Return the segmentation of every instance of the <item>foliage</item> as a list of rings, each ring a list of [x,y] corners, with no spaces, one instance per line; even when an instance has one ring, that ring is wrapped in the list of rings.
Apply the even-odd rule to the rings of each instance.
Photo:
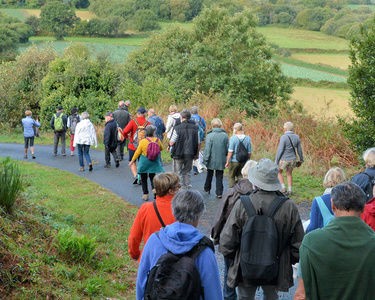
[[[348,137],[354,146],[358,151],[362,151],[375,145],[375,137],[374,135],[375,125],[375,51],[374,46],[375,40],[375,21],[367,28],[361,27],[361,34],[352,39],[351,46],[350,56],[352,64],[349,69],[349,77],[348,82],[351,89],[351,104],[355,117],[350,122],[345,124],[345,130]]]
[[[40,24],[41,28],[45,30],[53,33],[57,40],[62,40],[67,33],[72,27],[76,21],[75,11],[69,5],[57,0],[53,0],[49,1],[42,7],[40,17]]]
[[[12,213],[15,201],[18,197],[23,189],[23,185],[22,174],[19,167],[17,163],[11,160],[9,156],[4,160],[0,161],[0,207],[8,213]]]
[[[124,22],[121,17],[116,16],[112,16],[104,19],[94,18],[90,20],[82,20],[77,23],[72,32],[73,35],[83,36],[98,37],[116,37],[124,35],[120,33],[123,32],[125,28],[124,26]]]
[[[0,119],[2,123],[6,124],[13,128],[20,124],[20,122],[24,115],[25,110],[30,110],[38,117],[40,110],[39,102],[41,98],[41,82],[47,72],[49,63],[55,59],[55,53],[49,48],[42,50],[38,50],[35,46],[30,48],[18,56],[14,62],[3,63],[0,67],[0,104],[2,108],[0,111]]]
[[[30,16],[25,20],[25,24],[29,25],[31,27],[32,31],[32,35],[37,35],[39,32],[40,23],[40,19],[35,16]]]
[[[309,30],[319,31],[321,27],[325,24],[326,21],[330,19],[334,16],[334,12],[332,9],[326,8],[314,8],[310,9],[306,9],[299,13],[296,18],[297,24],[303,28]]]
[[[132,29],[134,29],[138,31],[148,31],[153,30],[160,29],[160,26],[158,22],[157,16],[152,10],[148,9],[143,9],[141,10],[137,10],[132,18],[130,22]]]
[[[76,231],[71,229],[61,229],[58,233],[56,239],[57,243],[57,247],[60,253],[73,260],[79,262],[91,262],[96,252],[96,238],[90,238],[85,235],[78,235]]]
[[[165,80],[169,85],[173,86],[180,100],[187,99],[193,92],[207,93],[211,92],[224,94],[228,96],[228,106],[239,106],[251,113],[256,113],[265,108],[270,108],[280,100],[285,100],[291,91],[291,87],[288,81],[281,73],[279,65],[271,61],[271,52],[263,36],[256,32],[254,17],[247,11],[231,17],[227,11],[217,8],[204,10],[200,16],[195,19],[193,30],[189,31],[176,27],[168,30],[150,39],[143,48],[130,54],[126,64],[126,69],[130,77],[141,85],[149,78],[156,78]]]

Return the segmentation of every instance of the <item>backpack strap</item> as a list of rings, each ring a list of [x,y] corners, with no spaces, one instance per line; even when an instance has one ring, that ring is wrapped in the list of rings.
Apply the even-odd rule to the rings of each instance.
[[[256,215],[257,213],[251,201],[250,196],[246,195],[241,195],[240,197],[242,205],[243,205],[245,209],[248,216],[249,217]]]
[[[213,243],[208,237],[204,236],[203,236],[195,246],[188,252],[183,255],[183,256],[187,256],[195,260],[205,248],[210,247],[214,253],[215,251]]]
[[[296,156],[297,157],[296,151],[292,141],[289,135],[287,135],[288,138],[292,146],[294,153]]]
[[[156,202],[157,201],[153,201],[153,206],[156,214],[159,220],[159,221],[164,229],[164,227],[166,227],[165,223],[164,223],[160,214],[157,207]]]
[[[288,198],[284,197],[286,196],[277,195],[273,201],[271,203],[268,209],[267,214],[269,217],[273,218],[275,214],[278,210]]]
[[[320,196],[315,198],[317,202],[319,208],[323,219],[323,222],[324,226],[328,224],[333,217],[334,217],[324,202],[324,201]]]

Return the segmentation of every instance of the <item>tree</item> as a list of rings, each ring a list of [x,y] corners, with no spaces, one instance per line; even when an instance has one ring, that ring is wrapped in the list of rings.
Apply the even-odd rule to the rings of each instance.
[[[143,9],[141,10],[137,10],[134,16],[133,16],[131,24],[132,24],[132,28],[139,31],[148,31],[158,29],[160,28],[160,26],[157,19],[157,15],[151,10],[147,9]]]
[[[375,61],[375,20],[367,28],[362,26],[359,35],[352,39],[350,46],[350,56],[352,65],[350,65],[348,82],[351,89],[351,99],[350,104],[355,116],[349,123],[345,123],[345,131],[349,139],[353,145],[358,151],[362,151],[375,145]]]
[[[45,30],[53,33],[57,40],[62,40],[67,33],[73,26],[77,19],[75,15],[74,9],[68,5],[60,1],[56,0],[52,0],[47,2],[45,6],[42,7],[40,17],[40,24],[41,28]]]

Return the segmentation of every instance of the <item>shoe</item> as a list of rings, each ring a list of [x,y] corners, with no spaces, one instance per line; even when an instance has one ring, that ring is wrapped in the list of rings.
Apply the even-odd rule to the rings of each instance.
[[[221,199],[222,197],[222,195],[216,195],[216,198]]]
[[[138,184],[138,179],[139,178],[135,177],[134,178],[133,184]]]
[[[144,201],[148,201],[149,198],[148,194],[143,194],[142,199]]]
[[[27,159],[28,157],[26,153],[24,156],[24,159]]]
[[[197,174],[198,176],[198,172],[194,172],[195,177]]]
[[[210,191],[208,191],[204,190],[204,194],[205,193],[208,195],[210,195]]]
[[[105,168],[109,168],[112,167],[108,164],[107,164],[103,167]]]
[[[92,164],[89,164],[89,170],[90,172],[94,169],[93,168]]]
[[[70,152],[72,153],[69,155],[74,156],[74,152]]]
[[[83,172],[84,171],[84,167],[80,167],[79,171]]]
[[[286,193],[286,188],[283,188],[281,189],[280,190],[281,193]]]
[[[115,165],[117,169],[120,165],[120,163],[118,159],[116,162],[116,165]]]
[[[62,156],[65,157],[66,155],[66,153],[63,153]]]
[[[32,155],[32,159],[36,159],[36,157],[33,153]]]

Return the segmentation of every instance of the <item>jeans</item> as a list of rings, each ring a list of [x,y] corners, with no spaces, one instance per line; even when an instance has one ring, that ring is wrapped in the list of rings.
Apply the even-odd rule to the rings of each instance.
[[[118,159],[119,159],[123,160],[124,156],[124,149],[126,144],[126,140],[125,138],[123,142],[121,142],[119,141],[117,145],[117,155]]]
[[[240,282],[238,286],[238,292],[239,300],[253,300],[257,289],[257,286],[248,285],[243,282]],[[263,299],[266,300],[277,300],[279,299],[277,291],[276,286],[262,286],[263,294],[264,294]]]
[[[155,176],[155,173],[140,173],[141,178],[141,182],[142,186],[143,194],[147,194],[149,193],[148,188],[147,178],[149,177],[151,182],[151,186],[153,190],[154,189],[153,180]]]
[[[229,172],[228,176],[229,184],[229,188],[233,187],[235,183],[238,179],[242,178],[242,174],[241,173],[242,169],[246,163],[247,162],[242,163],[238,162],[230,162],[229,165]]]
[[[233,259],[228,257],[224,257],[224,275],[223,292],[224,300],[237,300],[237,298],[236,289],[234,288],[229,287],[227,284],[227,275],[229,267],[233,262]]]
[[[61,137],[61,154],[64,155],[65,155],[66,151],[65,153],[66,134],[66,132],[64,131],[55,131],[54,134],[54,153],[56,156],[57,152],[58,144]]]
[[[84,156],[88,165],[92,164],[91,158],[89,153],[90,147],[90,145],[81,144],[77,144],[78,148],[78,155],[80,167],[84,167],[84,163],[83,156]]]
[[[174,173],[178,174],[180,178],[181,182],[181,188],[183,189],[187,189],[191,187],[190,182],[190,173],[192,169],[193,159],[187,158],[183,159],[174,159],[173,162],[173,169]]]
[[[117,153],[116,152],[116,148],[108,148],[106,145],[105,150],[105,159],[106,165],[110,165],[110,155],[111,153],[115,162],[118,161]]]
[[[211,188],[211,185],[214,173],[215,171],[216,181],[216,195],[218,196],[222,196],[223,192],[223,175],[224,171],[222,170],[212,170],[208,169],[205,183],[204,188],[205,191],[210,192]]]

